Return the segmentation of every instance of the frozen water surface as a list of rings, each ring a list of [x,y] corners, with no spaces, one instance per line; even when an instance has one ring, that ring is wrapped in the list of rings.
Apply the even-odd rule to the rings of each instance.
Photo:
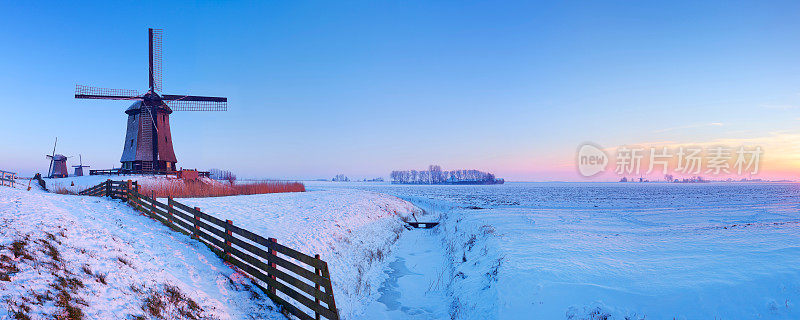
[[[407,232],[399,239],[395,249],[395,260],[390,263],[387,271],[388,277],[379,289],[380,297],[368,307],[364,318],[373,319],[443,319],[448,318],[448,300],[443,278],[446,268],[444,254],[441,244],[434,240],[429,230],[419,229]]]

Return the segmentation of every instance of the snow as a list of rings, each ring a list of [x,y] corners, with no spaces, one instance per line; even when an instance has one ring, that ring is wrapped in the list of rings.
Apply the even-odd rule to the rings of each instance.
[[[800,319],[800,221],[798,217],[800,184],[728,184],[510,183],[488,186],[417,186],[364,183],[305,182],[309,192],[178,200],[207,212],[311,255],[319,253],[330,266],[337,304],[344,319],[774,319]],[[230,287],[225,277],[234,273],[203,246],[135,213],[119,202],[85,197],[63,196],[0,187],[1,254],[9,256],[8,243],[28,234],[37,258],[44,259],[42,230],[54,235],[63,245],[57,245],[73,275],[83,262],[108,275],[108,287],[86,279],[81,297],[90,303],[84,310],[100,318],[141,313],[141,299],[125,288],[137,283],[157,288],[160,283],[173,283],[215,317],[238,319],[255,310],[274,317],[259,300],[248,299],[250,291]],[[30,292],[46,289],[54,276],[22,259],[23,271],[12,275],[12,281],[32,282],[32,291],[0,281],[0,295],[20,301]],[[403,221],[413,214],[421,221],[438,221],[442,224],[430,230],[405,230]],[[115,263],[118,256],[130,257],[136,270]],[[51,303],[34,309],[44,312],[55,307]],[[168,260],[155,259],[164,256],[176,257]],[[107,302],[107,309],[94,307]]]
[[[366,191],[345,189],[312,191],[300,193],[279,193],[228,197],[179,199],[178,201],[192,207],[200,207],[202,211],[221,218],[231,219],[233,223],[263,236],[276,238],[278,242],[310,255],[319,254],[329,265],[337,307],[343,319],[359,319],[366,306],[380,296],[378,290],[387,276],[384,272],[391,260],[395,241],[405,230],[403,220],[415,214],[419,217],[422,212],[408,202],[389,195]]]
[[[25,311],[34,319],[47,319],[64,312],[63,303],[57,303],[64,294],[68,295],[68,304],[80,308],[87,319],[121,319],[145,314],[142,307],[146,298],[166,289],[165,285],[176,286],[187,298],[196,302],[202,310],[201,316],[218,319],[282,319],[283,315],[271,310],[274,306],[267,298],[252,299],[252,295],[260,293],[248,279],[243,278],[226,265],[203,245],[183,235],[173,232],[158,222],[140,215],[123,203],[102,198],[62,195],[4,187],[0,187],[0,262],[0,271],[9,275],[7,280],[0,279],[0,318],[6,318],[5,311]],[[13,241],[23,241],[26,254],[18,256],[12,253]],[[64,280],[69,286],[59,284],[59,278]],[[105,274],[105,284],[99,280]]]
[[[381,284],[387,276],[384,271],[394,259],[392,252],[396,240],[406,231],[403,220],[415,214],[420,217],[423,213],[410,203],[390,195],[358,190],[328,190],[299,193],[286,193],[210,198],[182,198],[180,202],[221,218],[232,219],[233,223],[266,237],[275,237],[281,243],[310,255],[318,254],[329,264],[337,305],[343,319],[358,319],[366,307],[380,297]],[[117,279],[127,276],[121,271],[113,268],[114,264],[97,262],[103,259],[115,260],[120,249],[138,268],[129,272],[132,279],[137,272],[152,274],[144,283],[154,288],[158,282],[176,284],[185,292],[191,292],[210,309],[215,317],[237,319],[263,305],[232,299],[229,306],[220,295],[229,293],[218,290],[219,283],[227,282],[223,275],[233,272],[203,246],[137,214],[124,204],[105,199],[43,193],[34,188],[31,192],[18,194],[21,203],[30,203],[25,210],[2,210],[3,217],[14,217],[14,234],[34,234],[36,229],[55,230],[66,221],[70,221],[68,239],[77,238],[69,234],[103,234],[107,236],[89,240],[78,237],[80,244],[71,244],[79,251],[91,246],[94,259],[76,255],[69,258],[73,269],[87,263],[98,272],[109,274],[109,285],[116,294],[104,293],[100,296],[121,300],[118,307],[99,311],[88,305],[85,312],[102,317],[112,313],[117,317],[126,313],[141,312],[141,300],[131,297],[122,299],[128,292],[129,282],[111,282],[111,273]],[[107,176],[86,176],[60,179],[47,179],[48,187],[58,184],[78,191],[106,181]],[[142,184],[156,184],[169,179],[164,177],[118,176],[113,180],[136,179]],[[29,217],[36,206],[32,203],[48,203],[43,222]],[[18,300],[25,295],[12,289],[8,295]],[[174,256],[178,258],[173,262],[169,259],[159,262],[154,258]],[[3,242],[13,241],[14,235],[8,234]],[[46,284],[47,280],[38,279],[37,283]],[[179,240],[180,245],[174,245],[173,240]],[[138,245],[148,245],[144,251]],[[113,227],[109,230],[103,229],[106,225]]]
[[[441,215],[442,224],[431,233],[430,241],[440,241],[449,266],[445,277],[449,316],[438,318],[476,319],[800,319],[800,221],[797,217],[800,184],[753,184],[725,183],[697,185],[671,184],[563,183],[510,183],[500,186],[403,186],[368,183],[332,184],[311,184],[310,189],[355,188],[392,194]],[[412,286],[399,281],[395,290],[405,296],[399,307],[415,307],[423,296]]]

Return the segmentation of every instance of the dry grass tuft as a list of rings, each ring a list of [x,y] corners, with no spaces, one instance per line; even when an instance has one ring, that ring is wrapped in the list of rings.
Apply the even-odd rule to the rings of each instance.
[[[12,253],[14,254],[15,258],[28,255],[28,254],[26,250],[27,240],[16,240],[12,242],[11,249]]]
[[[123,257],[118,257],[118,261],[123,264],[129,267],[133,268],[133,266],[131,262],[125,258]]]
[[[60,309],[62,310],[61,315],[56,317],[58,319],[79,320],[84,318],[84,314],[80,306],[81,305],[85,306],[89,304],[79,298],[74,297],[71,295],[76,293],[78,289],[84,288],[84,284],[80,279],[68,276],[64,277],[59,275],[54,274],[56,278],[56,281],[50,285],[57,293],[55,304]]]
[[[202,181],[166,180],[153,185],[142,185],[139,193],[150,196],[153,191],[157,197],[163,198],[170,196],[174,198],[218,197],[227,196],[293,192],[306,192],[304,184],[298,182],[276,181],[267,181],[239,184],[227,184],[215,182],[210,183]]]
[[[43,241],[44,245],[44,253],[54,261],[57,262],[62,262],[62,261],[59,250],[49,242],[47,241]]]
[[[106,285],[107,283],[107,279],[106,281],[107,275],[105,274],[98,273],[94,274],[95,279],[100,283]]]
[[[193,300],[182,293],[178,287],[166,284],[159,290],[151,290],[145,298],[141,307],[144,312],[156,319],[213,319],[203,314],[203,309]]]
[[[59,183],[53,183],[49,189],[52,192],[58,194],[72,195],[76,195],[78,194],[75,188],[70,188]]]

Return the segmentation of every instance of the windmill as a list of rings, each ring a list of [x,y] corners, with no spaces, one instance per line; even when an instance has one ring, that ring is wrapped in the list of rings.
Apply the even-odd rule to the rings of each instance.
[[[63,178],[68,176],[66,161],[69,158],[60,154],[56,154],[57,137],[56,140],[52,155],[46,155],[47,158],[50,159],[50,165],[47,177],[50,178]]]
[[[149,28],[149,87],[147,92],[142,94],[134,90],[100,88],[80,85],[76,85],[75,98],[86,99],[129,100],[135,101],[125,112],[128,116],[126,136],[121,161],[123,170],[148,173],[170,171],[175,171],[177,160],[173,147],[169,122],[169,115],[174,111],[227,111],[227,97],[208,97],[202,96],[162,94],[162,30]]]
[[[80,161],[78,166],[73,166],[74,170],[74,176],[83,176],[83,168],[88,168],[89,166],[82,165],[82,157],[79,153],[79,159]]]

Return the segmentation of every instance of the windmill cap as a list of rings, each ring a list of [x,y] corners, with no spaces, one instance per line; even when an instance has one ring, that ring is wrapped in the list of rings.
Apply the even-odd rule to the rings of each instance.
[[[130,115],[137,114],[139,113],[142,108],[142,101],[135,101],[130,107],[126,109],[125,113]],[[167,105],[163,105],[158,107],[159,111],[163,111],[171,115],[172,111]]]

